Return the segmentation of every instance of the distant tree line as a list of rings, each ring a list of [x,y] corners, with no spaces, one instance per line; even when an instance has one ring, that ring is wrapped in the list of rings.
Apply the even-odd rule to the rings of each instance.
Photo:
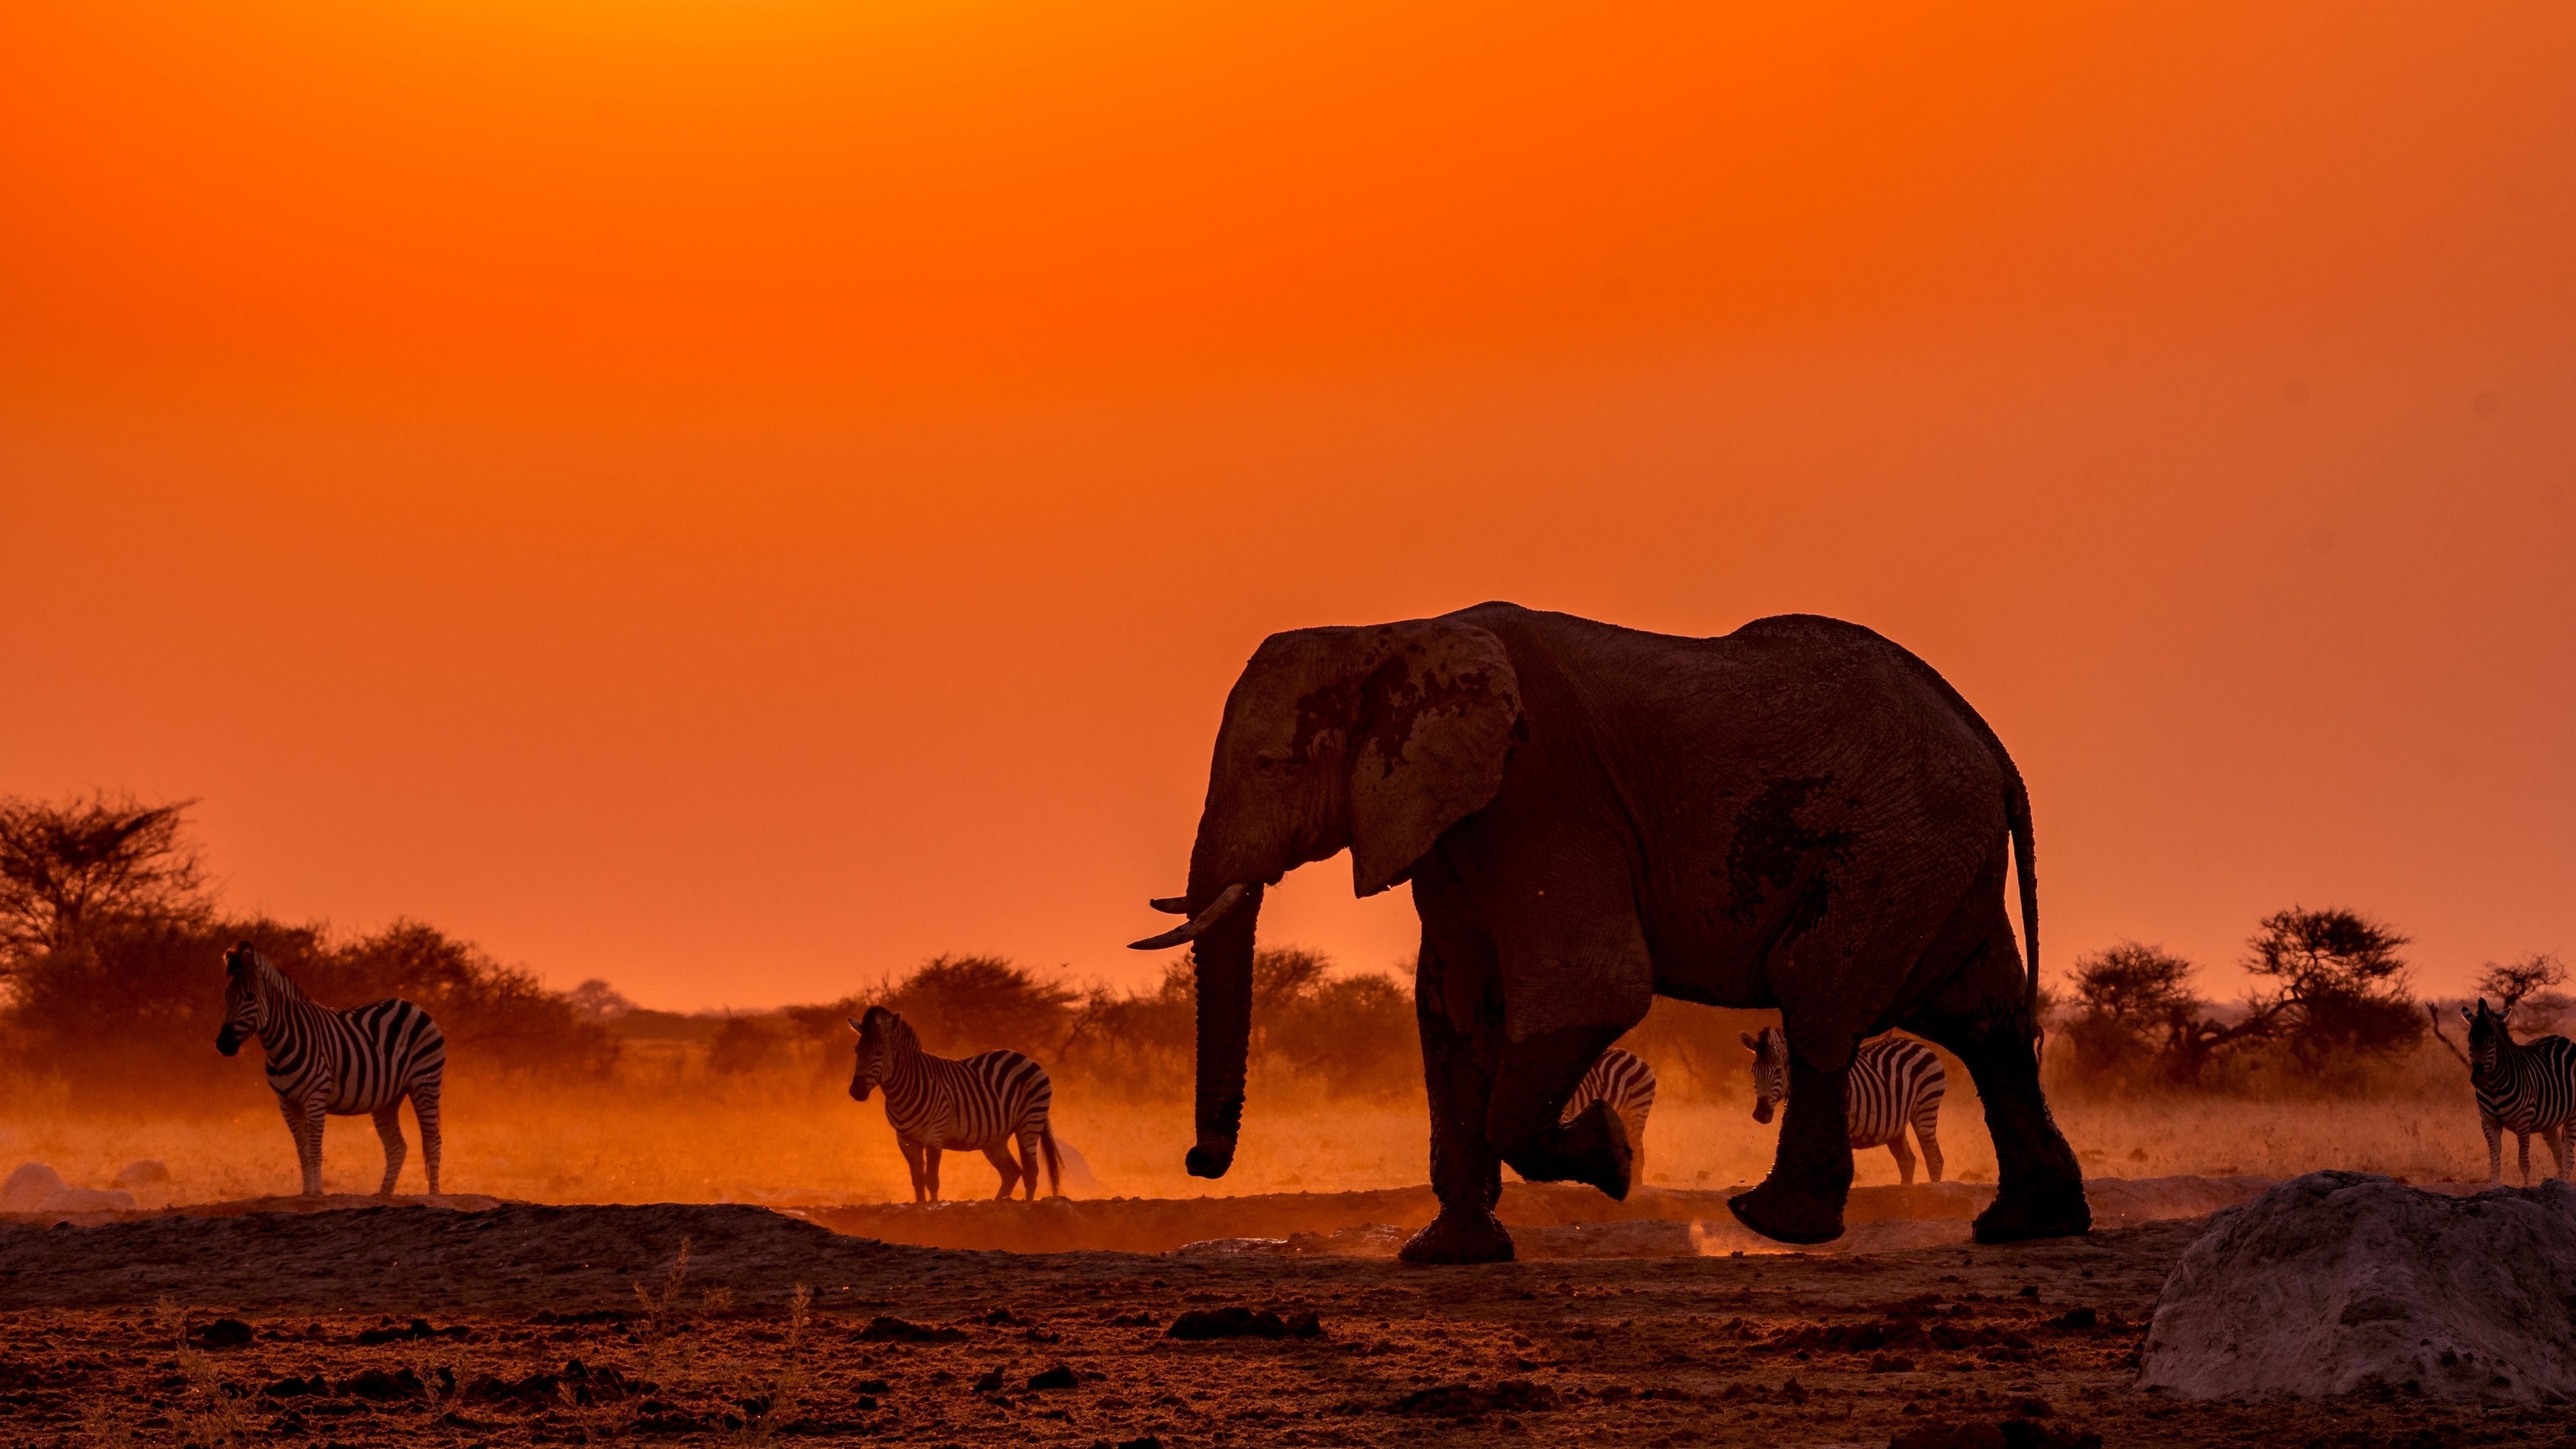
[[[912,970],[833,1001],[721,1017],[708,1037],[706,1065],[715,1074],[745,1076],[784,1069],[796,1061],[819,1061],[826,1077],[846,1077],[853,1063],[850,1020],[874,1005],[898,1011],[915,1028],[926,1050],[951,1058],[1006,1046],[1035,1056],[1059,1079],[1127,1093],[1186,1090],[1195,1059],[1195,986],[1190,966],[1175,961],[1154,984],[1138,988],[1094,986],[1082,991],[997,956],[941,955]],[[1410,989],[1383,972],[1335,976],[1323,954],[1292,947],[1260,950],[1254,962],[1254,1070],[1299,1074],[1325,1096],[1373,1095],[1419,1087],[1420,1073]]]
[[[247,939],[321,1002],[343,1007],[397,995],[426,1007],[443,1028],[457,1072],[587,1078],[605,1076],[619,1060],[619,1037],[565,994],[546,990],[534,975],[424,924],[401,920],[370,934],[228,913],[211,897],[183,825],[188,802],[146,806],[130,798],[100,794],[61,802],[0,797],[0,1054],[18,1074],[58,1077],[75,1105],[95,1107],[220,1100],[209,1091],[241,1080],[241,1062],[220,1057],[212,1045],[222,1019],[223,953]]]
[[[2126,940],[2077,960],[2066,997],[2050,1001],[2056,1036],[2072,1054],[2076,1082],[2106,1089],[2200,1089],[2242,1085],[2262,1071],[2330,1087],[2348,1087],[2357,1075],[2419,1048],[2439,1021],[2413,993],[2410,966],[2401,953],[2410,939],[2390,926],[2345,908],[2311,909],[2295,906],[2262,919],[2239,963],[2252,982],[2242,1000],[2226,1009],[2201,997],[2194,986],[2196,963],[2160,947]],[[2564,967],[2554,956],[2536,952],[2515,963],[2488,965],[2475,990],[2510,1011],[2525,1033],[2547,1031],[2566,1008]]]

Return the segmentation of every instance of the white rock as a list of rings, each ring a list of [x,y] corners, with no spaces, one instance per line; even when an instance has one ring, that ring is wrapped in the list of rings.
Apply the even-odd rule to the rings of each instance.
[[[125,1166],[112,1181],[115,1187],[130,1190],[168,1184],[173,1180],[167,1165],[157,1160],[138,1160]]]
[[[2468,1197],[2448,1196],[2357,1173],[2328,1171],[2289,1180],[2242,1207],[2224,1210],[2182,1257],[2160,1293],[2137,1386],[2197,1398],[2325,1397],[2381,1387],[2431,1397],[2527,1401],[2576,1395],[2576,1325],[2571,1325],[2571,1295],[2576,1295],[2576,1187],[2555,1179],[2532,1189],[2496,1188]]]
[[[49,1197],[65,1189],[65,1183],[58,1173],[44,1163],[25,1163],[15,1169],[0,1187],[0,1211],[25,1212],[40,1211]]]

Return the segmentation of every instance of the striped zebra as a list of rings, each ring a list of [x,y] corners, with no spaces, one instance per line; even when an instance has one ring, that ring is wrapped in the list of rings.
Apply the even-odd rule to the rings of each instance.
[[[2459,1008],[2468,1028],[2471,1080],[2490,1157],[2490,1182],[2501,1182],[2501,1135],[2508,1130],[2516,1135],[2522,1184],[2530,1184],[2530,1136],[2542,1134],[2562,1178],[2571,1177],[2571,1116],[2576,1116],[2576,1044],[2559,1035],[2542,1036],[2522,1045],[2513,1041],[2505,1013],[2492,1012],[2482,997],[2474,1010]]]
[[[320,1196],[324,1116],[371,1114],[385,1150],[386,1168],[379,1195],[391,1196],[407,1153],[398,1115],[402,1099],[409,1096],[419,1125],[429,1193],[438,1194],[441,1151],[439,1104],[445,1054],[443,1035],[425,1010],[397,998],[339,1011],[314,1002],[285,974],[243,941],[226,954],[225,1021],[215,1044],[224,1056],[236,1055],[244,1039],[257,1037],[264,1047],[267,1075],[296,1144],[304,1196]]]
[[[1576,1115],[1596,1101],[1605,1103],[1624,1124],[1632,1152],[1631,1183],[1644,1182],[1644,1129],[1658,1092],[1655,1071],[1642,1059],[1620,1048],[1605,1050],[1581,1080],[1560,1115],[1560,1123],[1570,1123]]]
[[[1849,1145],[1856,1149],[1884,1145],[1893,1153],[1904,1185],[1914,1182],[1915,1161],[1904,1132],[1909,1123],[1920,1143],[1930,1182],[1942,1181],[1944,1159],[1937,1138],[1938,1113],[1946,1091],[1946,1073],[1935,1054],[1921,1043],[1889,1034],[1864,1043],[1857,1050],[1846,1081],[1846,1121]],[[1774,1106],[1787,1100],[1789,1053],[1784,1031],[1768,1026],[1757,1036],[1740,1033],[1742,1043],[1753,1055],[1752,1067],[1756,1091],[1755,1121],[1769,1123]]]
[[[981,1150],[1001,1175],[999,1198],[1010,1198],[1017,1183],[1025,1177],[1030,1201],[1037,1196],[1037,1158],[1043,1149],[1051,1196],[1061,1196],[1061,1161],[1049,1119],[1053,1089],[1044,1068],[1018,1051],[993,1050],[955,1061],[924,1052],[912,1027],[887,1007],[871,1007],[860,1020],[848,1022],[857,1034],[856,1067],[848,1092],[855,1101],[866,1102],[873,1088],[883,1087],[887,1117],[911,1172],[916,1203],[938,1200],[940,1159],[944,1149]],[[1018,1162],[1010,1154],[1014,1139],[1020,1148]]]

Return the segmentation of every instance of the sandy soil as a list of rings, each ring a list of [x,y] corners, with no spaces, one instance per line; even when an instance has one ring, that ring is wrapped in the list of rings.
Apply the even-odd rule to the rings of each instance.
[[[2563,1410],[2482,1410],[2394,1400],[2252,1406],[2170,1402],[2129,1391],[2133,1359],[2164,1274],[2202,1224],[2169,1216],[2043,1245],[1870,1247],[1862,1223],[1842,1253],[1736,1255],[1678,1216],[1521,1229],[1524,1242],[1627,1232],[1652,1255],[1552,1256],[1492,1267],[1422,1271],[1364,1254],[1391,1235],[1401,1201],[1273,1207],[1133,1204],[1151,1230],[1280,1226],[1345,1242],[1340,1253],[1278,1234],[1210,1230],[1182,1252],[1005,1253],[891,1244],[752,1206],[559,1207],[460,1199],[297,1212],[241,1203],[83,1226],[0,1223],[0,1444],[308,1444],[751,1443],[873,1438],[902,1443],[1223,1444],[1529,1443],[1871,1445],[1949,1423],[1990,1427],[1959,1442],[2074,1444],[2356,1444],[2567,1443]],[[874,1220],[1043,1225],[1043,1205],[858,1211]],[[1231,1309],[1255,1334],[1188,1338],[1189,1317]],[[1878,1220],[1884,1231],[1964,1228],[1947,1217]],[[1542,1193],[1514,1207],[1524,1220],[1554,1211]],[[1374,1234],[1339,1220],[1378,1212]]]

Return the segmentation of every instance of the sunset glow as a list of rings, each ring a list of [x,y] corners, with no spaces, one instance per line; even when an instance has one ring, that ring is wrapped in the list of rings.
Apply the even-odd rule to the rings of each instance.
[[[2360,908],[2409,932],[2422,988],[2456,991],[2488,960],[2576,947],[2576,85],[2576,12],[2546,4],[1977,6],[826,3],[810,0],[202,5],[23,0],[0,17],[0,621],[0,794],[107,788],[185,799],[229,904],[356,926],[420,917],[567,985],[589,976],[678,1009],[826,999],[950,949],[1129,982],[1160,968],[1124,950],[1181,880],[1224,690],[1269,631],[1420,616],[1494,597],[1693,636],[1792,610],[1866,622],[1933,661],[1990,717],[2033,784],[2050,969],[2123,936],[2171,945],[2223,996],[2256,918],[2294,902]],[[1262,929],[1371,969],[1408,954],[1417,928],[1402,892],[1358,903],[1338,862],[1290,878]]]

